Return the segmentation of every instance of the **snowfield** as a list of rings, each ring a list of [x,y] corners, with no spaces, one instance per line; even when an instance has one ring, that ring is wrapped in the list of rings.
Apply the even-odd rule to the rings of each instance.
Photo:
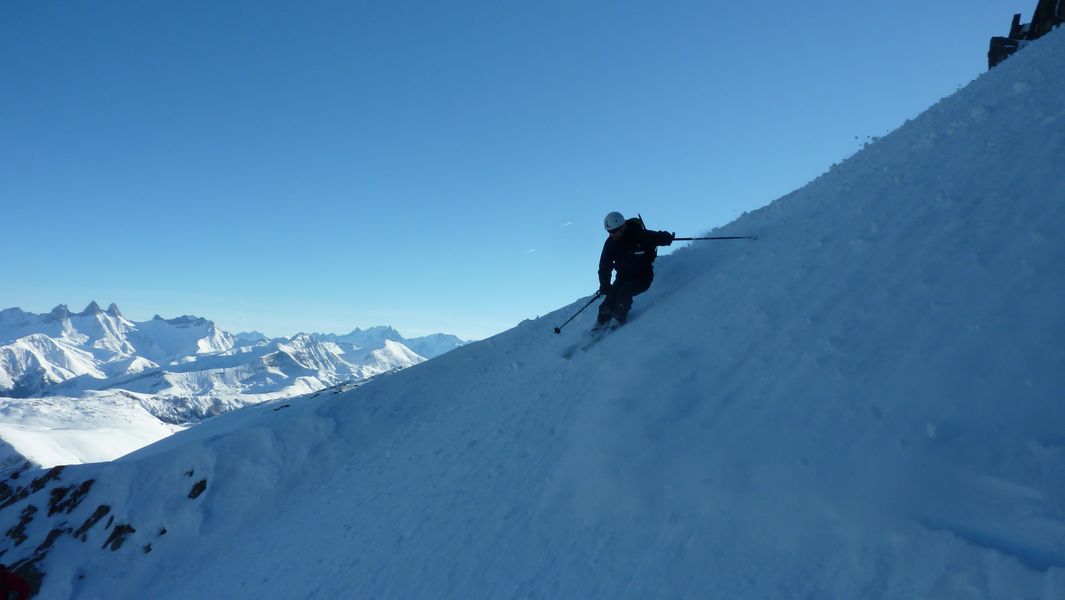
[[[55,397],[27,399],[0,398],[0,438],[7,443],[8,452],[0,451],[0,467],[5,470],[28,458],[36,463],[50,466],[112,460],[182,430],[184,426],[164,423],[144,408],[143,404],[131,395],[94,393],[81,398]]]
[[[1065,598],[1065,236],[1065,76],[1065,31],[1055,31],[803,188],[714,232],[723,235],[759,234],[760,240],[691,245],[659,260],[653,289],[637,298],[631,322],[591,348],[563,358],[595,318],[589,310],[556,336],[552,331],[588,298],[491,338],[360,386],[228,413],[112,463],[21,473],[1,511],[4,560],[41,577],[43,598],[892,598]]]

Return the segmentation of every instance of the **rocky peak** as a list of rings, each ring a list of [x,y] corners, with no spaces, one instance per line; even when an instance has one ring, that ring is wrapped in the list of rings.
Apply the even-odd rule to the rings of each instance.
[[[314,339],[312,335],[304,332],[299,332],[289,340],[294,344],[305,345],[314,343]]]
[[[54,307],[49,314],[45,316],[45,320],[50,321],[59,321],[69,319],[70,315],[69,309],[66,304],[61,304]]]
[[[91,301],[82,312],[76,316],[89,316],[104,312],[96,301]]]
[[[373,326],[366,329],[361,329],[357,327],[347,335],[353,336],[358,335],[376,335],[388,339],[399,340],[403,339],[400,333],[390,325],[383,325],[381,326]]]

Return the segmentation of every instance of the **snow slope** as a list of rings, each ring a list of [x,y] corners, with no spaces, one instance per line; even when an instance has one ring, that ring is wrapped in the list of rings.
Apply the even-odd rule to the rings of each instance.
[[[144,408],[136,398],[130,395],[92,393],[83,398],[52,397],[28,399],[0,398],[0,438],[6,442],[7,453],[0,453],[0,471],[5,470],[2,465],[18,462],[24,457],[40,465],[74,464],[111,460],[164,438],[185,427],[162,422]]]
[[[131,342],[137,349],[138,354],[159,364],[182,360],[198,355],[215,353],[232,349],[235,345],[235,340],[232,335],[217,328],[214,323],[206,319],[187,315],[173,319],[164,319],[157,314],[151,321],[136,323],[136,330],[131,333]]]
[[[1,513],[6,561],[44,573],[42,598],[299,598],[526,597],[549,598],[1065,598],[1065,405],[1062,401],[1065,325],[1065,187],[1060,157],[1065,155],[1065,31],[1051,34],[800,190],[719,230],[721,234],[759,233],[759,241],[701,244],[660,259],[654,288],[637,300],[633,321],[590,349],[562,358],[594,316],[585,313],[558,337],[552,333],[582,302],[356,389],[230,413],[112,463],[21,475]],[[32,475],[42,491],[21,497]],[[78,503],[56,502],[86,488]]]
[[[37,392],[49,386],[81,376],[103,378],[104,374],[100,369],[92,354],[66,342],[61,339],[55,339],[42,334],[32,334],[0,347],[0,389],[28,395]]]

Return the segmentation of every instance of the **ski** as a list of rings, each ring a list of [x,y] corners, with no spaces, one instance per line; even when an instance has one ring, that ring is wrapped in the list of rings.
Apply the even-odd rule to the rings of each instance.
[[[606,326],[599,328],[594,328],[585,333],[582,339],[568,348],[563,352],[562,357],[569,360],[578,351],[587,351],[620,326],[620,324],[614,323],[610,326]]]
[[[589,341],[580,347],[581,351],[586,351],[593,346],[599,342],[609,334],[613,331],[613,328],[603,328],[596,333]]]

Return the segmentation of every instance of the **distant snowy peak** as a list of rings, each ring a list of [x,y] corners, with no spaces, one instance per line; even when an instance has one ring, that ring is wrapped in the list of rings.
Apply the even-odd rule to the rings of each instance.
[[[118,318],[122,318],[121,311],[115,303],[111,303],[105,312],[96,301],[91,301],[84,310],[77,314],[76,316],[90,316],[98,314],[106,314],[112,317]],[[69,316],[69,310],[67,310],[65,305],[60,305],[56,310],[61,310]]]
[[[66,304],[59,304],[46,315],[40,315],[45,322],[68,320],[71,314]]]
[[[387,340],[404,342],[403,336],[391,326],[375,326],[364,330],[357,327],[349,333],[341,335],[331,334],[312,334],[315,338],[340,343],[348,344],[364,348],[371,347],[379,347]]]
[[[17,307],[10,308],[0,311],[0,343],[13,340],[34,333],[47,333],[61,331],[61,324],[69,320],[72,314],[67,306],[60,304],[47,313],[39,314],[24,311]]]
[[[362,335],[366,336],[381,337],[390,339],[394,336],[403,337],[396,329],[389,325],[383,325],[381,326],[376,326],[365,329],[356,328],[348,335],[353,336]]]
[[[426,361],[424,357],[417,354],[401,342],[390,340],[383,340],[378,346],[370,348],[361,348],[352,344],[322,340],[310,334],[300,333],[286,342],[277,344],[277,351],[286,355],[295,363],[305,368],[341,375],[349,375],[361,378],[398,368],[403,368]]]
[[[191,315],[185,315],[170,319],[166,319],[157,314],[153,316],[153,321],[162,321],[168,324],[178,327],[187,327],[202,326],[213,323],[204,318]]]
[[[126,333],[134,328],[134,324],[123,317],[115,304],[105,313],[96,302],[91,302],[81,313],[72,313],[66,305],[58,305],[51,312],[44,314],[29,313],[17,308],[0,311],[0,344],[7,343],[32,335],[39,334],[62,340],[91,352],[101,360],[109,360],[117,356],[133,354],[136,350],[126,341]]]
[[[238,343],[249,344],[253,344],[265,341],[269,339],[266,335],[258,331],[250,331],[246,332],[239,332],[232,335]]]
[[[311,334],[314,339],[352,345],[359,348],[370,349],[383,347],[386,341],[398,342],[422,357],[430,359],[468,343],[454,335],[440,333],[414,338],[406,338],[391,326],[376,326],[365,329],[357,328],[347,334],[340,335],[315,333]]]
[[[404,344],[387,339],[381,348],[374,350],[371,354],[376,357],[379,364],[386,365],[390,368],[405,368],[425,361],[425,359]]]
[[[454,335],[439,333],[426,336],[406,340],[405,343],[409,348],[418,354],[425,357],[430,358],[438,356],[462,346],[468,343]]]
[[[96,301],[91,301],[84,310],[80,313],[78,313],[78,316],[87,316],[94,315],[98,313],[102,313],[103,311],[100,307]]]
[[[176,361],[196,355],[227,351],[235,347],[237,340],[230,334],[216,327],[214,323],[204,318],[187,315],[171,319],[164,319],[157,314],[151,321],[135,323],[136,329],[131,335],[131,339],[141,355],[160,364]]]
[[[315,335],[301,332],[296,334],[288,341],[293,344],[297,344],[302,346],[312,344],[316,341]]]

